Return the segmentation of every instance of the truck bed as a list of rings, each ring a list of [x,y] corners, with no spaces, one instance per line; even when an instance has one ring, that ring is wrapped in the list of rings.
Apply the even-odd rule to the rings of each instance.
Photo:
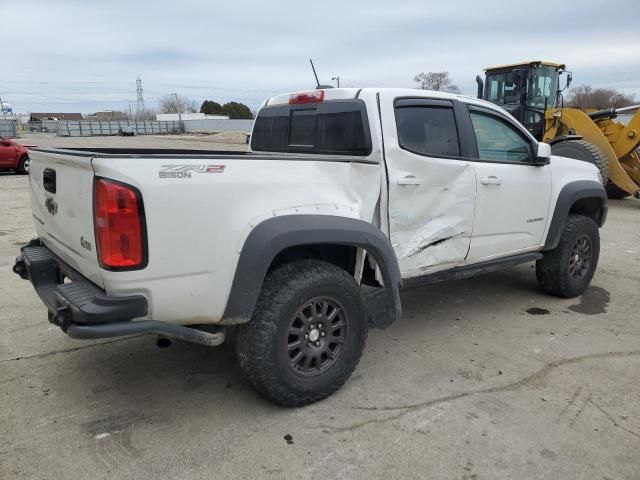
[[[224,150],[196,149],[143,148],[95,148],[75,147],[71,148],[47,147],[31,147],[30,150],[37,152],[64,155],[99,158],[171,158],[176,160],[194,158],[210,159],[231,158],[254,160],[272,160],[285,159],[289,161],[297,160],[360,163],[376,164],[378,162],[365,157],[325,154],[315,154],[276,152],[259,152]]]
[[[42,243],[64,262],[110,296],[143,295],[149,303],[149,318],[177,324],[217,323],[222,317],[239,255],[248,234],[256,224],[275,216],[296,214],[335,215],[372,222],[381,187],[379,164],[370,157],[319,154],[234,152],[207,150],[112,148],[33,148],[32,152],[31,195],[36,232]],[[112,180],[137,189],[142,198],[148,263],[144,268],[130,271],[110,271],[99,266],[94,228],[94,184],[97,178]]]
[[[198,149],[149,148],[121,148],[89,147],[30,147],[31,150],[35,151],[57,153],[63,152],[71,155],[104,157],[113,156],[119,157],[126,156],[206,156],[218,156],[222,155],[229,156],[243,156],[252,153],[245,151]]]

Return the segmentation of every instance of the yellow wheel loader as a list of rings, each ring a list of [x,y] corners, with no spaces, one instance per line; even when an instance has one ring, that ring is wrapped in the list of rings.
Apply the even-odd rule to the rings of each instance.
[[[484,79],[477,75],[478,97],[499,105],[508,111],[518,120],[539,140],[551,144],[553,154],[591,162],[598,167],[610,198],[621,198],[632,195],[640,199],[640,158],[638,150],[640,143],[640,105],[616,109],[598,110],[582,110],[563,107],[562,92],[570,85],[572,77],[563,64],[539,61],[534,61],[486,68]],[[635,114],[626,125],[615,120],[618,114],[635,110]],[[564,87],[560,88],[560,79],[564,73],[566,78]]]

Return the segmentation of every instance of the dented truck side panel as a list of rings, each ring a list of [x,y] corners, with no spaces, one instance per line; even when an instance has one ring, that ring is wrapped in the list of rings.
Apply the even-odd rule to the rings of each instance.
[[[476,188],[475,172],[471,161],[453,158],[440,158],[417,154],[401,148],[394,118],[394,92],[381,95],[381,114],[384,131],[389,197],[388,214],[391,243],[395,250],[403,277],[408,278],[420,276],[440,270],[463,264],[469,251],[474,219]]]
[[[421,275],[460,264],[465,261],[469,248],[473,225],[475,198],[475,173],[469,162],[452,160],[420,157],[414,154],[390,147],[393,156],[393,165],[389,170],[389,213],[391,240],[397,256],[403,276],[412,277]],[[423,183],[416,185],[398,184],[410,175],[414,175]]]
[[[136,159],[94,157],[93,164],[96,175],[106,177],[132,185],[140,190],[144,199],[148,233],[149,263],[144,270],[125,272],[101,271],[105,289],[109,295],[118,296],[141,294],[148,298],[149,310],[146,318],[179,324],[202,324],[219,322],[223,315],[240,254],[246,239],[253,228],[265,219],[285,215],[332,215],[372,222],[380,190],[380,167],[376,162],[332,161],[328,158],[289,159],[286,153],[276,157],[258,156],[237,157],[231,156],[206,159],[190,159],[149,157]],[[186,164],[225,165],[223,173],[194,173],[184,178],[163,178],[158,174],[168,165]]]

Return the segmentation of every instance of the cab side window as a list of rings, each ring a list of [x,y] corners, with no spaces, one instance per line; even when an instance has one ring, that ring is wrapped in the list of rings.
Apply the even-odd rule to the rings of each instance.
[[[490,114],[472,110],[470,114],[477,143],[479,156],[480,160],[501,162],[518,163],[528,163],[532,162],[531,142],[525,135],[507,121]]]
[[[400,147],[413,153],[426,156],[451,157],[460,157],[460,149],[453,108],[448,106],[432,106],[405,104],[397,102],[395,111],[398,139]]]

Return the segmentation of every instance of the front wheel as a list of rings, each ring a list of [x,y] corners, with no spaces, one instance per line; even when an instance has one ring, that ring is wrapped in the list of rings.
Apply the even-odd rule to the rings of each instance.
[[[352,276],[342,269],[330,263],[314,260],[298,260],[283,265],[270,272],[266,278],[251,321],[239,327],[236,347],[240,365],[245,375],[258,391],[274,402],[284,406],[301,406],[326,398],[341,387],[357,366],[365,345],[368,329],[363,301],[359,287]]]
[[[22,174],[24,175],[28,175],[30,170],[30,158],[27,156],[25,156],[20,160],[19,165],[17,171]]]
[[[590,217],[571,214],[567,221],[559,242],[556,248],[544,253],[544,257],[536,262],[536,274],[538,282],[544,291],[552,295],[567,298],[574,297],[582,294],[589,285],[593,277],[599,259],[600,243],[598,227]]]

